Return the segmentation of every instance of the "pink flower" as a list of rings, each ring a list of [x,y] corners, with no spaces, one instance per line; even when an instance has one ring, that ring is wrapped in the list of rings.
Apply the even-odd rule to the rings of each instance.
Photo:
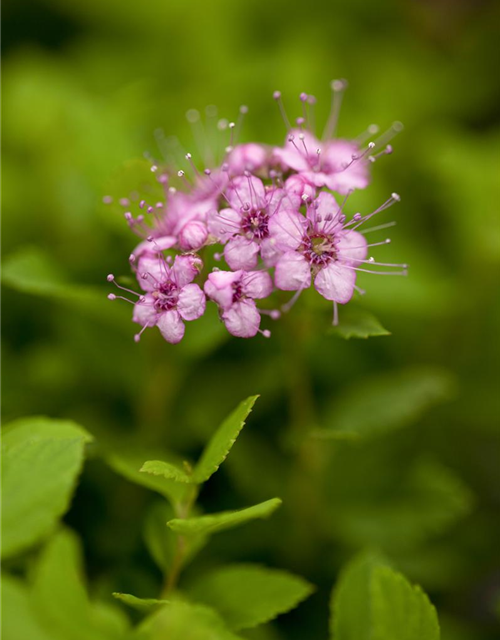
[[[204,287],[205,292],[209,298],[218,304],[223,322],[228,330],[233,336],[247,338],[255,336],[259,331],[261,316],[256,306],[255,299],[265,298],[270,295],[273,289],[272,281],[268,273],[261,271],[253,271],[247,272],[239,270],[234,272],[224,271],[215,271],[210,273]],[[261,332],[268,338],[270,332]]]
[[[134,307],[133,320],[143,327],[140,333],[135,336],[137,342],[145,328],[157,326],[165,340],[173,344],[179,343],[184,335],[185,327],[183,321],[192,321],[204,314],[206,301],[204,293],[198,285],[191,282],[202,267],[201,261],[197,256],[189,255],[176,257],[170,268],[163,256],[154,257],[146,256],[140,259],[138,267],[142,270],[138,274],[139,281],[146,295],[140,297]]]
[[[277,162],[286,170],[293,169],[303,179],[308,183],[317,187],[325,187],[344,195],[356,188],[361,189],[366,187],[369,182],[368,161],[365,156],[367,152],[361,152],[356,143],[338,139],[326,141],[322,143],[310,132],[295,129],[289,132],[284,147],[273,149],[273,160]]]
[[[359,233],[343,226],[344,218],[333,196],[325,191],[308,207],[307,218],[298,213],[287,211],[278,212],[270,222],[270,233],[284,253],[277,263],[275,273],[275,284],[279,289],[297,291],[310,287],[313,276],[316,289],[325,299],[344,304],[351,299],[355,286],[356,274],[355,267],[365,260],[367,252],[367,244],[365,238]]]
[[[211,233],[223,243],[225,243],[224,256],[227,263],[231,269],[240,269],[251,270],[257,266],[259,253],[267,266],[273,266],[278,256],[274,242],[269,235],[269,221],[276,212],[281,209],[296,211],[300,205],[300,198],[293,194],[288,194],[284,189],[273,187],[265,188],[261,180],[253,176],[235,178],[230,184],[227,191],[227,197],[231,207],[209,213],[208,226]]]
[[[268,153],[266,149],[261,145],[253,143],[244,144],[238,145],[231,150],[226,160],[228,170],[231,175],[242,175],[245,171],[256,172],[263,168],[267,161]]]

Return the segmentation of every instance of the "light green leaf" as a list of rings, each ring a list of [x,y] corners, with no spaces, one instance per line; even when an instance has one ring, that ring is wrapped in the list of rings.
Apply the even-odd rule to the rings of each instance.
[[[139,629],[139,637],[149,640],[205,640],[243,640],[228,629],[223,620],[216,611],[205,606],[192,604],[180,601],[173,601],[170,605],[164,606],[144,621]]]
[[[50,629],[54,638],[66,640],[105,640],[122,637],[123,629],[117,624],[110,626],[109,617],[103,618],[101,609],[93,607],[89,602],[83,577],[81,551],[76,537],[70,530],[62,530],[53,537],[42,552],[36,568],[31,595],[33,605],[46,628]]]
[[[330,424],[329,428],[315,433],[320,437],[329,437],[338,438],[339,434],[352,434],[364,436],[375,436],[410,424],[418,419],[431,406],[449,400],[454,395],[455,385],[453,377],[446,371],[428,368],[417,368],[394,372],[357,382],[354,387],[343,391],[340,397],[334,399],[331,414],[327,419]]]
[[[169,600],[155,599],[150,598],[146,599],[137,597],[133,595],[124,593],[115,592],[111,595],[117,599],[121,601],[127,605],[138,610],[142,611],[167,604],[169,604]]]
[[[217,569],[204,576],[189,589],[189,595],[195,600],[210,606],[219,611],[229,628],[233,630],[247,629],[265,623],[294,608],[314,591],[314,587],[303,579],[287,572],[255,565],[238,564]]]
[[[9,640],[54,640],[53,636],[44,628],[33,609],[28,591],[21,581],[10,577],[3,572],[1,583],[2,589],[2,633],[3,637]]]
[[[175,504],[180,502],[184,499],[186,492],[193,489],[184,483],[180,483],[162,476],[157,476],[140,472],[145,460],[152,457],[152,451],[130,450],[124,450],[111,453],[106,456],[106,460],[113,470],[132,482],[154,491],[168,499],[171,503]],[[172,464],[176,464],[176,460],[172,460]],[[164,458],[169,454],[163,453]]]
[[[59,519],[68,508],[77,477],[82,469],[85,443],[91,440],[91,436],[81,427],[72,422],[39,417],[30,417],[15,421],[4,429],[2,448],[2,484],[3,506],[2,531],[2,555],[7,556],[20,552],[49,533]]]
[[[333,640],[439,640],[440,635],[436,611],[420,587],[412,587],[404,577],[387,566],[381,558],[368,554],[361,554],[352,561],[341,574],[338,584],[332,594],[330,627]]]
[[[146,461],[140,469],[140,472],[158,476],[162,476],[167,479],[183,483],[188,483],[192,482],[191,476],[185,471],[176,465],[171,463],[156,460],[154,461]]]
[[[375,316],[361,308],[349,305],[344,308],[343,306],[339,313],[339,324],[330,329],[330,333],[335,334],[345,339],[355,338],[366,339],[369,337],[392,335],[381,324]]]
[[[440,636],[439,625],[436,610],[420,587],[416,586],[411,586],[404,576],[387,567],[379,566],[374,569],[371,586],[371,594],[373,610],[373,640],[391,640],[396,637],[400,640],[439,640]]]
[[[174,531],[180,534],[189,535],[211,534],[216,532],[235,527],[255,519],[268,517],[281,505],[282,501],[278,498],[274,498],[251,507],[239,510],[223,512],[211,515],[206,515],[194,518],[184,519],[175,519],[168,522],[168,526]]]
[[[238,406],[220,426],[211,438],[193,472],[193,481],[200,483],[206,481],[212,474],[216,472],[220,465],[226,458],[244,425],[247,418],[258,396],[252,396],[239,404]]]

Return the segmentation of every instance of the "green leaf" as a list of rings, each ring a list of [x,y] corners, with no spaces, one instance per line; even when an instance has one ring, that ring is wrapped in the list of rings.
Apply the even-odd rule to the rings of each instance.
[[[140,472],[163,477],[177,482],[186,483],[192,482],[191,476],[185,471],[176,465],[171,463],[160,461],[146,461],[140,469]]]
[[[446,371],[427,368],[415,368],[378,376],[357,383],[353,388],[343,391],[341,396],[333,400],[331,415],[327,419],[331,426],[315,434],[320,437],[337,438],[341,435],[375,436],[410,424],[420,418],[423,413],[433,405],[449,400],[454,395],[455,385],[453,377]]]
[[[404,577],[387,566],[381,558],[370,554],[361,554],[348,564],[332,594],[330,627],[333,640],[439,640],[440,635],[436,612],[429,600],[420,588],[411,586]]]
[[[375,316],[361,308],[350,306],[342,307],[339,313],[339,324],[331,328],[329,332],[337,335],[345,339],[355,338],[366,339],[370,337],[391,335],[391,333],[384,328]]]
[[[439,625],[436,610],[420,587],[410,585],[404,576],[387,567],[379,566],[374,569],[371,587],[374,625],[372,639],[377,640],[390,640],[394,638],[401,640],[439,640],[440,636]]]
[[[117,473],[134,483],[156,492],[168,499],[173,505],[183,501],[187,492],[193,489],[184,483],[180,483],[162,476],[157,476],[145,473],[141,473],[140,469],[142,468],[145,459],[152,457],[152,451],[141,451],[140,449],[135,451],[129,450],[125,450],[109,453],[106,457],[106,461],[113,469]],[[163,453],[164,457],[168,457],[168,453]],[[175,465],[177,461],[172,460],[172,464]]]
[[[18,553],[47,535],[67,509],[79,474],[83,464],[85,443],[91,440],[91,436],[82,428],[73,422],[39,417],[30,417],[15,421],[4,429],[2,448],[2,484],[3,506],[2,531],[2,556],[8,556]]]
[[[247,418],[258,396],[251,396],[240,404],[220,426],[211,438],[193,472],[193,481],[200,483],[206,481],[212,474],[216,472],[220,465],[225,459],[231,449],[244,425]]]
[[[99,321],[103,321],[114,326],[125,326],[125,319],[123,313],[107,299],[107,289],[102,289],[69,282],[65,276],[65,269],[57,265],[52,258],[37,247],[28,246],[20,249],[15,253],[8,256],[4,261],[2,273],[2,281],[10,287],[22,293],[54,299],[77,308],[84,313]]]
[[[142,611],[146,610],[167,604],[170,604],[168,600],[157,599],[153,599],[149,598],[147,599],[139,598],[133,595],[124,593],[113,592],[112,596],[121,601],[127,605],[135,609]]]
[[[33,609],[28,591],[21,581],[10,577],[3,572],[1,583],[2,587],[2,633],[5,638],[9,640],[54,640],[53,636],[44,628]]]
[[[197,581],[189,590],[189,595],[195,600],[217,609],[230,629],[235,630],[251,628],[269,621],[294,608],[314,591],[314,587],[303,579],[287,572],[255,565],[237,564],[214,570]]]
[[[76,537],[70,530],[62,530],[55,535],[45,547],[39,559],[35,572],[31,596],[33,605],[46,628],[51,630],[55,638],[66,640],[106,640],[123,637],[123,628],[116,624],[110,625],[109,615],[103,618],[101,606],[93,607],[89,601],[84,582],[80,546]]]
[[[282,501],[278,498],[274,498],[251,507],[239,510],[223,512],[217,514],[200,516],[200,517],[185,519],[176,519],[172,520],[167,523],[170,528],[177,533],[190,536],[204,534],[210,534],[227,529],[235,527],[255,519],[268,517],[281,505]]]
[[[143,622],[139,630],[139,637],[149,640],[204,640],[243,640],[228,629],[218,613],[208,607],[180,601],[173,601],[170,605],[164,606]]]

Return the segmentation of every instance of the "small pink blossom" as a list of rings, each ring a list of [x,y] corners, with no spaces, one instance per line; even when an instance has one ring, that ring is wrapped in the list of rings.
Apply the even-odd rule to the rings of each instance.
[[[352,190],[365,188],[369,182],[368,161],[355,142],[343,140],[332,140],[321,142],[310,132],[295,129],[290,131],[283,147],[275,148],[273,152],[273,159],[277,162],[286,170],[293,170],[311,185],[318,187],[325,187],[344,195]]]
[[[298,291],[309,287],[313,277],[316,290],[326,299],[345,304],[351,299],[354,291],[356,276],[355,267],[365,260],[367,252],[367,244],[363,235],[343,226],[341,211],[333,196],[323,191],[307,210],[307,218],[299,213],[286,211],[278,212],[270,222],[270,233],[284,253],[277,263],[275,273],[275,284],[279,289]]]
[[[226,163],[230,174],[236,176],[241,175],[246,171],[257,172],[264,168],[267,162],[268,156],[268,152],[262,145],[253,143],[236,145],[230,152],[226,160]]]
[[[133,320],[144,327],[136,337],[138,341],[143,330],[150,327],[157,326],[165,340],[173,344],[179,343],[184,335],[185,327],[183,321],[192,321],[202,316],[205,310],[206,298],[200,287],[192,282],[201,267],[201,260],[197,257],[192,255],[176,256],[171,268],[162,257],[152,258],[148,256],[142,258],[138,266],[142,269],[148,269],[137,274],[143,290],[148,292],[136,302],[134,308]]]
[[[269,237],[269,220],[281,209],[298,210],[300,203],[300,198],[293,194],[289,194],[286,190],[272,186],[266,189],[260,179],[253,176],[234,178],[227,189],[227,198],[231,207],[211,212],[208,217],[208,226],[210,231],[220,242],[225,243],[224,256],[231,269],[253,269],[257,266],[259,253],[267,266],[273,266],[277,258],[274,241]]]
[[[210,273],[204,287],[206,295],[212,300],[218,304],[223,322],[228,330],[233,336],[247,338],[255,336],[259,330],[261,317],[254,300],[268,297],[273,289],[272,281],[268,273],[263,271],[253,271],[247,272],[239,270],[234,272],[224,271],[215,271]]]

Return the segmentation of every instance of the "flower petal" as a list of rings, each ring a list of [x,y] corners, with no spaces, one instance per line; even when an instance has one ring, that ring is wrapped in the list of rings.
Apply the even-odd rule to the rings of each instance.
[[[265,148],[261,145],[253,143],[237,145],[230,153],[226,161],[228,165],[229,170],[232,175],[241,174],[247,170],[253,172],[263,167],[267,158],[267,153]]]
[[[290,249],[293,250],[298,248],[304,236],[307,222],[305,218],[298,212],[286,210],[282,210],[270,217],[268,226],[270,235],[276,242],[278,246],[284,250]]]
[[[145,240],[142,242],[134,249],[133,254],[137,259],[144,255],[156,255],[160,252],[171,248],[176,244],[177,240],[174,236],[161,236],[153,238],[152,240]]]
[[[204,290],[207,296],[216,303],[223,309],[229,308],[233,302],[233,283],[237,282],[242,277],[242,272],[240,271],[235,272],[225,271],[215,271],[210,273],[204,286]]]
[[[162,254],[152,255],[148,254],[145,254],[137,261],[136,274],[139,284],[144,291],[152,292],[156,289],[158,283],[169,279],[171,270]]]
[[[363,235],[355,231],[345,231],[341,236],[336,245],[339,259],[342,262],[355,266],[359,265],[367,256],[367,241]]]
[[[315,231],[320,233],[325,232],[330,234],[340,225],[339,218],[339,208],[332,194],[325,192],[321,192],[312,205],[307,208],[307,218],[312,221]]]
[[[206,303],[205,295],[201,289],[197,284],[188,284],[182,288],[179,294],[177,305],[178,312],[182,318],[187,321],[191,321],[197,319],[202,316],[205,311]]]
[[[260,315],[253,300],[246,299],[234,304],[229,309],[223,313],[222,318],[228,331],[235,337],[248,338],[255,336],[258,331],[260,324]]]
[[[275,266],[279,258],[283,255],[283,251],[278,248],[277,243],[273,238],[266,238],[261,241],[260,250],[262,259],[267,268]]]
[[[157,325],[161,333],[165,340],[173,344],[180,342],[184,336],[185,328],[184,324],[178,311],[173,309],[159,315]]]
[[[264,271],[252,271],[243,273],[241,280],[243,294],[248,297],[255,299],[266,298],[272,293],[273,287],[272,279],[268,273]]]
[[[318,274],[315,279],[314,285],[316,289],[325,299],[334,301],[343,304],[347,303],[352,298],[356,276],[354,269],[343,266],[336,262],[332,262],[321,270]]]
[[[229,241],[225,247],[224,252],[225,259],[230,268],[236,270],[243,269],[247,270],[257,267],[259,249],[259,245],[254,241],[241,236],[236,236]]]
[[[133,321],[136,322],[142,326],[147,326],[152,327],[156,325],[157,317],[157,313],[154,306],[154,299],[152,295],[148,294],[134,305],[133,317]]]
[[[300,254],[293,251],[289,251],[282,256],[276,264],[275,275],[275,281],[276,287],[282,290],[301,290],[309,287],[311,283],[311,274],[309,265],[306,259]]]
[[[286,142],[282,148],[275,148],[273,151],[273,159],[286,168],[290,168],[300,172],[310,170],[317,162],[317,156],[316,151],[321,145],[317,139],[310,133],[302,130],[291,130],[287,135]],[[293,135],[293,141],[288,140]],[[303,140],[300,139],[303,135]]]
[[[232,180],[227,190],[227,197],[232,208],[240,211],[243,206],[255,209],[261,209],[265,207],[266,202],[264,185],[260,179],[253,176],[241,176]]]
[[[229,208],[226,208],[219,211],[212,211],[208,214],[207,221],[209,230],[216,238],[225,243],[229,238],[240,231],[241,227],[241,220],[242,216],[239,212]]]
[[[199,273],[203,265],[202,261],[197,255],[180,255],[175,258],[171,271],[171,278],[177,285],[180,288],[191,282]]]

